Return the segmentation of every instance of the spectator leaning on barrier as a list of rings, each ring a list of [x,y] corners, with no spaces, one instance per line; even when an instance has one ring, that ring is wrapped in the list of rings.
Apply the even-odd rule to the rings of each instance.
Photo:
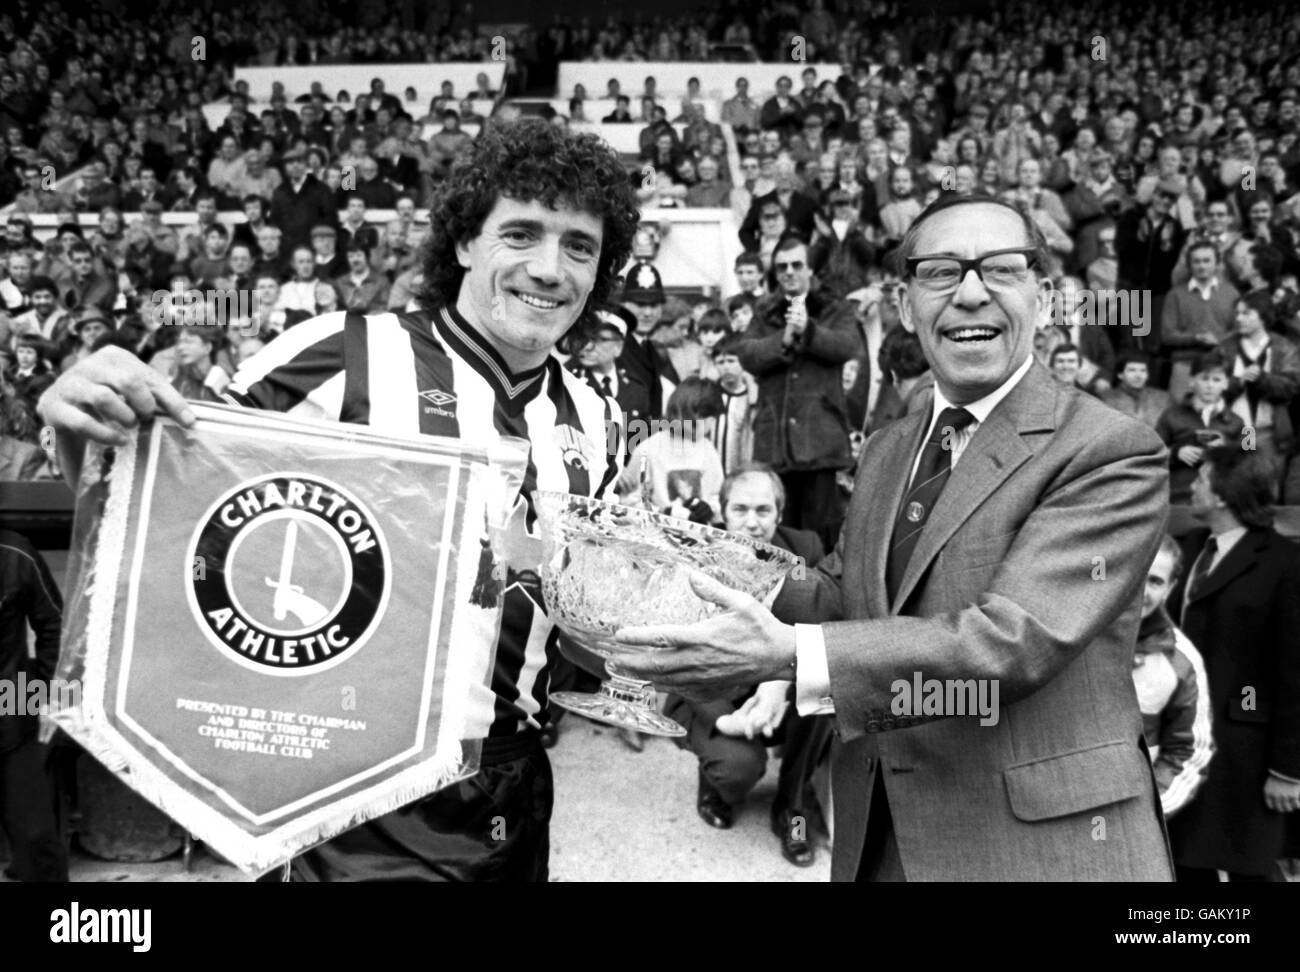
[[[834,544],[843,516],[843,501],[836,486],[835,473],[850,466],[849,433],[840,375],[843,363],[862,352],[852,306],[811,287],[814,280],[804,243],[789,238],[776,248],[774,268],[780,292],[761,300],[739,350],[740,363],[759,382],[759,398],[754,427],[754,460],[769,463],[781,476],[787,492],[785,523],[790,527],[816,530],[828,545]]]

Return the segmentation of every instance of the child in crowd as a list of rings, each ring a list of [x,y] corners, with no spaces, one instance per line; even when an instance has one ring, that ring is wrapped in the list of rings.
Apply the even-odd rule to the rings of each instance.
[[[1148,571],[1142,602],[1142,614],[1134,662],[1133,677],[1147,741],[1164,812],[1167,818],[1186,805],[1201,784],[1213,751],[1210,706],[1205,666],[1200,654],[1183,632],[1171,620],[1164,606],[1181,570],[1182,550],[1174,539],[1166,535]]]
[[[758,397],[757,383],[741,366],[739,357],[740,337],[732,333],[713,346],[711,364],[716,373],[723,400],[723,410],[715,425],[714,442],[720,457],[725,475],[751,462],[753,453],[753,425]]]
[[[748,327],[753,318],[756,299],[752,294],[744,293],[731,297],[727,302],[727,311],[733,333],[743,334]]]
[[[620,501],[632,506],[642,506],[640,475],[644,463],[651,487],[651,507],[658,512],[682,515],[698,522],[713,522],[720,510],[718,497],[724,477],[721,461],[713,441],[714,429],[723,410],[722,395],[718,383],[688,376],[673,391],[666,408],[666,425],[635,445],[628,463],[616,486]]]
[[[1170,450],[1170,499],[1173,504],[1188,504],[1191,500],[1191,488],[1208,447],[1216,445],[1241,443],[1244,425],[1241,418],[1226,407],[1224,396],[1228,385],[1228,369],[1222,354],[1217,350],[1210,350],[1198,357],[1193,365],[1192,390],[1186,402],[1172,405],[1160,416],[1155,429]]]
[[[720,341],[731,334],[731,327],[726,313],[719,309],[708,309],[699,319],[696,325],[697,338],[703,353],[699,376],[708,380],[719,381],[719,376],[713,361],[713,351]]]
[[[748,295],[754,298],[760,297],[766,292],[764,284],[765,266],[760,256],[756,252],[748,251],[738,255],[734,264],[734,273],[742,295]]]
[[[55,377],[48,362],[49,346],[39,334],[28,333],[18,336],[14,342],[14,362],[6,371],[6,377],[13,387],[15,393],[33,408],[43,392],[53,383]]]

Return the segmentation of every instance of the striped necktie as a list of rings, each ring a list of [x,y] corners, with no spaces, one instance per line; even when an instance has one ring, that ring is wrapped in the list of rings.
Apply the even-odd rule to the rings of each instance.
[[[974,416],[963,408],[948,407],[943,410],[922,450],[919,464],[911,486],[903,500],[896,518],[887,564],[886,584],[889,601],[893,603],[912,553],[924,527],[951,473],[951,454],[956,434],[975,421]]]

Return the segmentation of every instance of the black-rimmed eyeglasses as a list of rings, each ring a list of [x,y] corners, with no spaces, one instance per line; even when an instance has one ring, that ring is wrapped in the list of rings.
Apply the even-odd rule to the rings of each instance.
[[[972,259],[965,259],[944,255],[924,255],[905,259],[906,275],[924,289],[935,292],[955,291],[972,269],[987,288],[994,290],[1010,289],[1028,280],[1030,269],[1037,264],[1037,251],[1032,248],[1011,248],[989,252]]]

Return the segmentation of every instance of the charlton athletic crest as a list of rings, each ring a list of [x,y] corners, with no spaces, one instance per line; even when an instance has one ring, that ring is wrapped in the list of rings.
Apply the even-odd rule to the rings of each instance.
[[[264,674],[292,676],[327,670],[355,654],[364,645],[383,613],[390,587],[389,550],[376,520],[357,498],[339,485],[310,474],[280,474],[246,482],[220,496],[196,528],[188,561],[190,605],[207,639],[227,657],[241,665]]]

